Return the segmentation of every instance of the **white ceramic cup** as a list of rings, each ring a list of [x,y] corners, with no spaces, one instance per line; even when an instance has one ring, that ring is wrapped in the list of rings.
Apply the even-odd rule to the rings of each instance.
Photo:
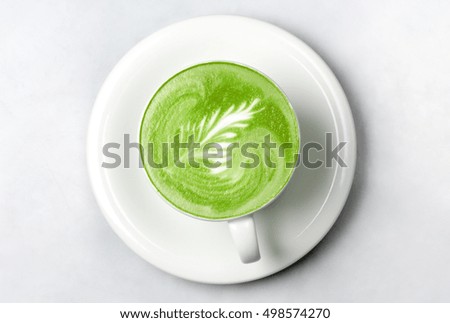
[[[161,194],[158,195],[167,202],[171,206],[181,213],[189,216],[195,219],[214,222],[222,221],[227,221],[232,240],[233,240],[242,263],[247,264],[256,262],[261,259],[261,256],[258,241],[257,232],[254,219],[254,216],[257,212],[266,207],[276,200],[284,190],[293,176],[293,172],[292,172],[289,179],[277,195],[271,200],[264,205],[248,214],[246,214],[230,219],[208,219],[195,216],[179,209],[173,205]],[[239,63],[231,62],[233,63],[245,66],[263,75],[274,84],[277,88],[284,96],[289,103],[289,107],[294,113],[295,119],[297,117],[293,108],[285,93],[270,77],[258,70],[250,66]],[[150,180],[155,191],[159,193],[159,191]],[[300,127],[298,130],[299,138],[301,138],[300,131]],[[297,126],[299,124],[297,119]]]

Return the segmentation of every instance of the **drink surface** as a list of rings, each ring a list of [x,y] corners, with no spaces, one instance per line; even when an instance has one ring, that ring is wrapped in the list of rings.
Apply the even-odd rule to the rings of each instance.
[[[252,213],[272,201],[283,189],[292,175],[300,143],[299,130],[296,116],[286,97],[270,79],[258,72],[245,66],[227,62],[212,62],[193,66],[176,74],[161,86],[150,101],[142,120],[140,136],[141,156],[146,171],[153,185],[166,200],[181,211],[193,216],[212,220],[229,219]]]

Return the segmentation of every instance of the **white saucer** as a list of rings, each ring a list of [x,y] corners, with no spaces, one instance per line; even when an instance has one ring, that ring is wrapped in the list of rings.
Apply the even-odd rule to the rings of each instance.
[[[145,39],[133,48],[117,65],[108,77],[98,95],[93,111],[88,134],[87,154],[89,173],[96,198],[106,218],[114,230],[129,247],[146,260],[161,269],[179,277],[200,282],[222,284],[245,282],[261,278],[279,271],[299,260],[321,240],[336,220],[347,198],[353,179],[356,157],[356,142],[352,115],[344,93],[336,78],[319,56],[300,40],[280,28],[257,20],[233,16],[209,16],[188,20],[169,26]],[[106,169],[101,167],[102,162],[112,160],[103,156],[102,148],[105,143],[116,142],[123,146],[123,135],[129,133],[132,141],[137,142],[142,115],[152,95],[160,85],[172,75],[189,66],[202,62],[216,60],[232,61],[251,66],[271,77],[286,93],[298,115],[303,144],[314,141],[324,145],[326,132],[332,133],[335,140],[349,142],[339,154],[349,167],[338,167],[334,162],[332,168],[307,169],[303,165],[297,169],[288,187],[276,201],[255,216],[261,251],[261,261],[251,264],[242,264],[232,243],[227,223],[201,221],[178,213],[157,195],[147,177],[145,170],[138,167],[138,149],[132,150],[131,168]],[[315,155],[324,157],[323,152]]]

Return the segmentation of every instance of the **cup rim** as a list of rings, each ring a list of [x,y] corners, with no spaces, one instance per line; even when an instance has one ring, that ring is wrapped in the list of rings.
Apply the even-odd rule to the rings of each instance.
[[[272,83],[280,92],[286,100],[295,118],[298,132],[298,149],[297,154],[300,159],[301,145],[301,129],[297,114],[284,90],[279,85],[279,84],[266,74],[259,70],[247,64],[228,60],[210,60],[192,64],[183,68],[171,76],[166,80],[156,89],[146,107],[140,119],[141,121],[139,128],[139,143],[141,143],[142,128],[143,122],[149,106],[155,96],[162,87],[176,76],[190,69],[198,66],[216,63],[224,63],[243,67],[256,72],[260,74]],[[208,218],[192,214],[180,208],[172,203],[161,193],[153,182],[147,170],[145,162],[143,159],[142,145],[139,151],[140,159],[143,163],[143,167],[152,187],[157,193],[163,201],[178,212],[189,217],[199,220],[202,220],[208,222],[226,222],[252,215],[272,204],[285,190],[292,178],[299,165],[299,160],[296,161],[296,165],[293,168],[282,188],[274,197],[258,208],[250,212],[233,217],[215,218]]]

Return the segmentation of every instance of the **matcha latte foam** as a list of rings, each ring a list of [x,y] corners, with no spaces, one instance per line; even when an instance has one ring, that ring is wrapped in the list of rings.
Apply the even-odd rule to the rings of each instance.
[[[142,121],[140,134],[141,154],[145,169],[153,185],[166,200],[178,209],[190,215],[211,220],[229,219],[252,213],[272,201],[284,188],[292,175],[300,145],[299,130],[296,116],[286,97],[269,78],[250,68],[229,62],[212,62],[193,66],[178,73],[165,82],[155,93],[146,110]]]

